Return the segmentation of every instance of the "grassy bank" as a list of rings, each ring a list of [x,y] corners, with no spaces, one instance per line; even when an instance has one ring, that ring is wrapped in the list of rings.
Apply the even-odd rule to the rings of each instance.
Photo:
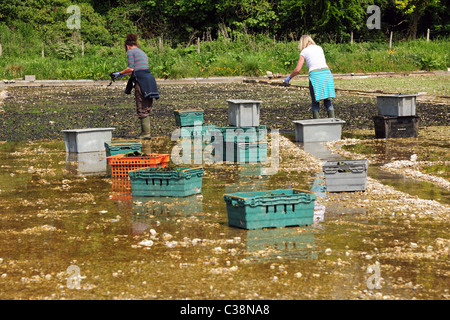
[[[265,75],[267,70],[275,73],[288,74],[293,70],[297,62],[299,53],[296,42],[278,42],[263,36],[254,36],[246,35],[233,41],[223,38],[213,41],[203,42],[199,45],[173,47],[168,43],[160,42],[156,39],[141,42],[140,46],[148,54],[151,71],[158,78],[177,78],[227,76],[250,76]],[[17,39],[10,37],[10,41],[3,44],[3,54],[0,58],[0,78],[5,79],[23,78],[27,74],[35,74],[37,79],[108,79],[110,72],[124,69],[127,65],[126,56],[122,44],[111,47],[104,47],[85,44],[82,52],[81,45],[73,43],[44,46],[44,57],[42,57],[42,45],[36,41],[26,45],[26,39]],[[425,70],[440,70],[450,68],[450,39],[427,41],[421,40],[398,42],[390,49],[387,43],[370,42],[349,44],[345,43],[322,43],[328,63],[334,73],[404,71]],[[304,67],[302,73],[308,70]]]

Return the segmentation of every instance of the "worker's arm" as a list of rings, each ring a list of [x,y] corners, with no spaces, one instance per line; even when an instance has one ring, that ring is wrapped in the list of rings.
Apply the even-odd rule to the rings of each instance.
[[[128,67],[119,73],[122,75],[125,75],[130,76],[134,70],[135,69],[133,69],[129,67]]]
[[[302,56],[300,56],[296,67],[293,72],[292,72],[290,76],[287,77],[284,81],[284,82],[289,83],[290,80],[300,73],[302,67],[304,62],[304,57]]]

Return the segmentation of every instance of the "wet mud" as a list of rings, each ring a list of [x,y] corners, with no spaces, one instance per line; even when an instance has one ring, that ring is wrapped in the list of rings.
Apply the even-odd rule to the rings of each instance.
[[[163,198],[133,197],[126,183],[109,178],[104,154],[90,155],[103,164],[97,171],[83,171],[83,159],[66,154],[60,130],[84,126],[116,127],[115,137],[132,136],[137,128],[133,99],[112,88],[57,89],[43,88],[32,90],[16,88],[10,91],[2,104],[1,133],[0,152],[0,259],[0,299],[210,299],[214,300],[229,299],[255,300],[264,299],[365,299],[370,300],[449,299],[449,238],[450,207],[446,201],[409,192],[401,186],[385,184],[377,171],[368,173],[366,192],[317,193],[313,226],[248,230],[229,226],[223,194],[232,192],[284,188],[311,189],[321,171],[324,159],[331,155],[337,158],[368,158],[376,170],[394,161],[409,161],[415,153],[418,161],[448,161],[448,140],[446,127],[430,126],[441,121],[442,106],[427,120],[430,127],[421,127],[418,139],[375,139],[368,119],[358,111],[359,118],[349,117],[343,145],[327,144],[320,156],[314,155],[318,148],[308,149],[292,141],[292,133],[281,136],[279,142],[279,167],[274,175],[260,175],[261,165],[203,165],[205,172],[201,194],[184,198]],[[197,107],[205,108],[205,122],[226,125],[226,99],[260,99],[270,112],[262,112],[261,123],[288,130],[293,117],[309,117],[309,93],[235,85],[162,86],[160,92],[181,98],[155,102],[154,114],[166,120],[154,125],[155,139],[143,144],[145,152],[165,153],[170,151],[174,143],[168,136],[174,126],[173,110]],[[343,97],[336,100],[337,115],[346,103],[350,114],[363,109],[369,116],[376,112],[375,101],[365,98]],[[447,179],[444,168],[439,168],[426,174]],[[18,111],[27,114],[21,121]]]
[[[7,88],[7,95],[3,100],[0,116],[0,141],[13,141],[43,139],[60,139],[62,130],[81,128],[114,127],[113,137],[132,137],[139,134],[139,125],[136,113],[133,94],[127,96],[121,87],[95,86],[97,87],[51,87]],[[173,110],[198,108],[204,110],[205,122],[221,126],[227,125],[228,109],[227,99],[243,99],[262,100],[260,122],[267,125],[269,129],[278,129],[286,131],[294,131],[293,120],[307,119],[311,118],[309,90],[305,89],[297,89],[251,84],[210,84],[160,85],[160,99],[154,102],[152,113],[152,136],[168,136],[176,129],[173,114]],[[377,115],[376,97],[357,97],[349,95],[339,95],[334,102],[337,117],[346,121],[343,130],[348,131],[356,129],[373,129],[373,116]],[[424,103],[417,103],[417,114],[420,118],[419,126],[447,125],[449,121],[448,105]],[[326,117],[326,111],[321,109],[321,117]]]

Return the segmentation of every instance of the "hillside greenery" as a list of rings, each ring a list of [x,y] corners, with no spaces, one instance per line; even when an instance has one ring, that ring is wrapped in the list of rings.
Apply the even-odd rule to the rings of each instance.
[[[215,1],[193,0],[80,1],[73,3],[67,0],[3,0],[0,4],[0,78],[5,79],[23,78],[25,74],[34,74],[39,79],[108,79],[110,72],[125,69],[126,58],[123,42],[126,34],[130,32],[139,34],[139,45],[149,56],[151,71],[159,78],[203,77],[218,76],[251,76],[262,75],[269,71],[282,74],[290,74],[298,59],[298,38],[305,33],[310,34],[325,50],[328,64],[334,73],[389,71],[435,70],[449,67],[450,42],[447,35],[450,30],[446,0],[420,1],[381,0],[374,3],[381,8],[381,29],[369,29],[365,23],[370,15],[366,10],[373,1],[354,0],[327,1],[283,0],[219,0]],[[72,5],[79,6],[81,21],[79,29],[69,29],[67,22],[72,13],[66,10]],[[389,48],[389,34],[394,31],[393,45]],[[431,42],[425,40],[427,29],[431,30]]]

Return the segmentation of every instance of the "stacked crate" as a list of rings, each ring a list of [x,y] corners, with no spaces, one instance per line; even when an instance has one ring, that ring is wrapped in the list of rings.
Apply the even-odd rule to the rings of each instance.
[[[186,110],[178,110],[174,111],[175,121],[178,127],[175,133],[176,138],[180,138],[183,140],[188,139],[189,144],[191,147],[189,150],[190,155],[186,157],[183,153],[183,157],[187,161],[188,158],[191,162],[197,163],[197,158],[201,159],[203,155],[203,148],[211,142],[210,134],[210,130],[216,127],[212,125],[206,125],[203,123],[204,115],[204,111],[196,109],[190,109]],[[183,147],[183,152],[186,150]],[[171,138],[174,138],[173,134]]]
[[[247,163],[266,162],[268,145],[266,135],[266,125],[260,125],[260,105],[261,101],[251,100],[227,100],[228,104],[228,115],[229,127],[215,128],[221,131],[223,138],[223,160],[228,162]]]
[[[403,138],[418,137],[419,118],[416,114],[416,99],[417,95],[409,95],[395,94],[393,95],[383,95],[377,96],[378,115],[373,117],[375,130],[375,134],[377,138]]]

